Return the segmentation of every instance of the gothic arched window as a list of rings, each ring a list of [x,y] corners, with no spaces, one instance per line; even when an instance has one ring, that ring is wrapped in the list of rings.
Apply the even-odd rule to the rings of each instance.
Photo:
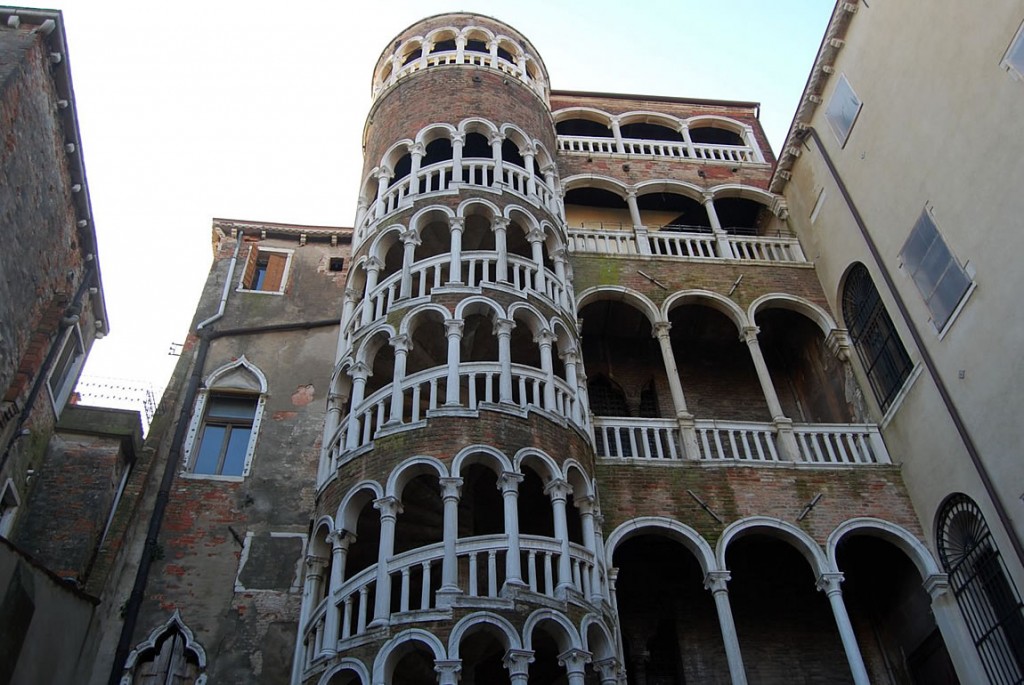
[[[946,572],[962,613],[991,682],[1000,685],[1018,684],[1024,680],[1024,606],[1016,589],[1006,573],[1001,557],[980,509],[972,499],[962,494],[955,494],[945,501],[938,518],[937,546],[942,567]]]
[[[912,366],[909,356],[901,341],[865,266],[857,263],[850,270],[842,292],[842,312],[851,339],[856,349],[880,407],[884,411],[889,407],[910,373]]]

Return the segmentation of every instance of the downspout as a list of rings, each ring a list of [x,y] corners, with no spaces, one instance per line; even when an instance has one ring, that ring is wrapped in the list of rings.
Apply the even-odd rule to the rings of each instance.
[[[220,330],[207,329],[197,330],[199,342],[193,367],[180,408],[177,424],[149,524],[142,554],[131,594],[125,606],[125,617],[107,685],[119,685],[123,673],[124,665],[132,646],[131,642],[143,600],[163,518],[169,499],[170,492],[181,456],[181,450],[189,423],[189,418],[200,384],[210,343],[217,338],[338,326],[338,319],[322,320]],[[218,313],[197,326],[202,326],[222,316],[226,299],[225,295]]]
[[[60,327],[35,378],[31,389],[20,412],[14,429],[11,433],[0,459],[0,470],[4,467],[9,457],[11,449],[21,433],[22,428],[30,416],[42,388],[53,365],[54,361],[61,349],[60,340],[64,331],[78,321],[78,314],[68,315],[68,311],[79,309],[84,296],[92,286],[95,277],[97,261],[95,257],[87,262],[78,288],[71,302],[65,309],[65,313],[61,321]]]
[[[1015,531],[1008,512],[995,489],[994,484],[982,460],[979,452],[954,402],[920,333],[917,328],[888,268],[846,186],[814,127],[808,125],[804,130],[809,131],[857,226],[893,298],[921,356],[922,361],[928,370],[952,421],[1007,534],[1020,562],[1024,565],[1024,546]]]
[[[233,255],[229,264],[228,271],[218,309],[216,313],[210,317],[197,324],[196,328],[197,332],[201,330],[206,326],[218,320],[223,317],[228,299],[233,278],[244,234],[240,231],[236,231],[236,244]]]

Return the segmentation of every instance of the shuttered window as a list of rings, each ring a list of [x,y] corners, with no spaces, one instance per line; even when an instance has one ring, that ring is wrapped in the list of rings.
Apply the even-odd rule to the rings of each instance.
[[[281,252],[258,248],[254,246],[251,249],[245,265],[242,279],[241,288],[245,290],[273,293],[283,292],[287,270],[291,252]]]

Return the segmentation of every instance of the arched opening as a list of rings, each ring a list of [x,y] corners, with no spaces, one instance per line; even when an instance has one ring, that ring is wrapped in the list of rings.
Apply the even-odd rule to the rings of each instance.
[[[623,139],[668,141],[675,142],[683,142],[684,139],[679,131],[658,123],[636,122],[621,125],[620,129]]]
[[[737,197],[720,197],[714,199],[714,207],[722,227],[727,233],[735,235],[752,236],[764,235],[774,216],[768,207],[761,203],[753,200]]]
[[[689,129],[691,141],[696,144],[723,145],[743,146],[744,142],[739,133],[728,129],[714,127],[707,125],[699,125]]]
[[[344,669],[340,671],[332,674],[326,685],[362,685],[361,679],[358,673],[351,669]]]
[[[443,542],[443,507],[440,482],[436,473],[431,471],[416,476],[408,481],[400,494],[402,512],[398,515],[395,527],[394,552],[397,555],[407,551]],[[402,593],[406,591],[403,586],[407,585],[408,597],[408,607],[412,609],[434,606],[433,598],[441,585],[441,559],[433,561],[414,564],[408,569],[408,581],[402,576],[401,582],[395,582],[396,574],[392,574],[391,593],[392,612],[402,607]],[[429,574],[429,587],[423,588],[423,574]],[[424,589],[431,595],[422,597]]]
[[[386,681],[392,685],[437,685],[437,674],[434,669],[435,663],[435,656],[428,646],[418,640],[411,640],[404,643],[397,648],[396,653],[391,655],[394,664],[391,678]]]
[[[393,231],[384,238],[387,248],[384,252],[383,260],[383,266],[380,271],[378,277],[378,284],[382,283],[389,277],[402,271],[404,256],[404,244],[396,231]]]
[[[532,249],[527,237],[527,229],[520,223],[513,221],[508,224],[506,231],[506,242],[507,252],[509,256],[515,255],[524,258],[527,262],[532,261]]]
[[[395,358],[394,349],[389,342],[389,333],[381,331],[374,334],[372,338],[365,343],[366,347],[372,350],[376,348],[371,358],[367,362],[371,370],[370,374],[367,378],[364,391],[364,400],[382,388],[391,383],[394,373]]]
[[[332,546],[328,539],[330,532],[329,527],[324,523],[319,526],[310,540],[309,553],[318,558],[323,560],[324,564],[321,574],[318,596],[314,600],[311,606],[315,606],[328,596],[330,589],[330,584],[333,562]]]
[[[750,682],[775,683],[796,682],[835,685],[853,683],[852,675],[826,594],[816,589],[816,578],[807,559],[793,546],[779,539],[755,532],[732,541],[726,553],[727,565],[731,573],[729,596],[739,641],[743,651],[745,669]]]
[[[519,145],[509,138],[505,138],[502,143],[502,160],[503,164],[511,164],[525,169],[525,160],[520,152]]]
[[[564,136],[594,137],[609,138],[613,138],[613,133],[606,123],[580,118],[571,118],[557,122],[555,126],[557,135]]]
[[[534,628],[532,634],[532,645],[534,652],[534,660],[529,666],[529,684],[534,685],[562,685],[568,682],[566,668],[559,664],[559,655],[568,649],[567,641],[562,634],[561,626],[549,625],[546,620]]]
[[[701,203],[694,199],[677,193],[661,191],[638,196],[637,203],[641,216],[642,223],[649,228],[660,230],[695,232],[711,232],[711,225],[707,210]]]
[[[448,168],[442,173],[427,173],[432,165],[453,160],[453,147],[450,139],[446,136],[435,138],[426,144],[420,166],[421,171],[418,190],[422,193],[440,191],[449,187],[453,172]]]
[[[611,230],[631,228],[633,224],[626,201],[617,194],[601,188],[585,187],[571,189],[565,195],[564,203],[567,225],[571,227]]]
[[[703,572],[696,558],[679,542],[655,533],[645,533],[629,538],[614,550],[613,563],[619,570],[616,585],[617,602],[629,685],[661,684],[666,685],[683,685],[687,683],[730,683],[728,665],[712,595],[703,586]]]
[[[453,52],[457,50],[457,44],[454,35],[448,34],[442,34],[450,37],[441,38],[439,33],[439,36],[435,38],[429,54],[433,54],[443,52]]]
[[[494,169],[493,164],[474,164],[472,160],[484,159],[488,161],[492,159],[493,150],[487,138],[481,133],[474,131],[466,134],[462,153],[463,165],[463,180],[470,184],[490,187],[494,182]]]
[[[449,253],[451,248],[450,241],[450,231],[447,219],[434,219],[420,229],[420,244],[415,247],[415,261],[419,262],[435,256]]]
[[[497,485],[497,476],[493,470],[482,464],[471,464],[462,473],[463,482],[461,498],[459,504],[459,538],[465,538],[504,533],[504,518],[502,497]]]
[[[507,649],[505,645],[507,638],[496,629],[486,624],[481,624],[463,637],[459,647],[459,654],[463,663],[459,682],[463,685],[500,685],[510,682],[509,674],[504,665],[504,659]]]
[[[406,375],[409,376],[415,373],[447,364],[447,348],[444,324],[445,320],[441,313],[435,310],[427,310],[417,314],[415,320],[410,326],[410,333],[412,348],[408,354],[406,365]]]
[[[409,175],[411,171],[411,154],[407,152],[395,163],[393,174],[389,182],[389,187],[394,186],[395,184]]]
[[[829,351],[823,334],[818,325],[800,313],[788,309],[772,308],[757,312],[757,322],[760,328],[759,343],[784,413],[795,421],[822,423],[849,423],[859,419],[859,413],[853,401],[847,400],[844,387],[845,369],[841,361]]]
[[[345,566],[345,579],[351,578],[364,570],[377,563],[379,555],[380,531],[380,518],[379,513],[373,505],[373,491],[365,491],[365,500],[358,510],[355,520],[355,540],[349,543]]]
[[[669,315],[671,325],[670,338],[688,410],[697,418],[748,421],[770,421],[771,416],[747,345],[740,340],[736,324],[721,312],[708,306],[685,304],[672,309]]]
[[[521,535],[534,535],[549,538],[554,537],[554,524],[552,504],[550,498],[544,491],[545,483],[534,469],[523,466],[522,471],[524,478],[519,485],[518,505],[519,525]]]
[[[931,611],[929,594],[922,588],[922,578],[911,560],[893,544],[869,534],[851,534],[842,539],[837,548],[837,565],[844,574],[843,597],[872,683],[909,683],[935,685],[956,685],[958,681],[948,653]]]
[[[405,66],[418,59],[422,56],[422,46],[418,44],[418,46],[404,54],[402,60],[402,65]]]

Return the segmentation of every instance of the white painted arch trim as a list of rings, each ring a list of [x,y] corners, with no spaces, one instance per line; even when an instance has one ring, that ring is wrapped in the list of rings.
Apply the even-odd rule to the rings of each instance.
[[[826,337],[838,327],[831,315],[822,307],[803,298],[783,293],[768,293],[758,297],[749,305],[747,315],[748,320],[756,325],[756,315],[760,310],[770,308],[777,308],[789,310],[803,315],[815,323]]]
[[[176,628],[185,638],[185,649],[196,655],[198,666],[201,672],[205,671],[207,664],[207,657],[204,649],[196,640],[192,631],[181,618],[180,611],[176,609],[170,618],[163,624],[152,631],[145,641],[138,644],[131,652],[126,659],[124,673],[121,681],[122,685],[131,685],[133,678],[133,671],[139,658],[143,653],[156,647],[157,642],[162,635]],[[205,673],[200,673],[195,685],[205,685],[207,678]]]
[[[335,518],[337,527],[353,533],[356,533],[356,526],[361,509],[365,506],[365,501],[356,509],[353,502],[361,493],[370,492],[370,502],[384,497],[384,489],[378,482],[371,480],[363,480],[351,487],[341,500]]]
[[[676,291],[663,301],[659,315],[659,319],[663,321],[669,321],[669,315],[674,308],[685,305],[695,305],[706,306],[720,312],[732,321],[737,327],[737,332],[742,333],[743,329],[748,326],[750,320],[742,308],[729,298],[719,293],[700,289]]]
[[[452,460],[451,473],[452,477],[461,477],[463,469],[473,464],[480,464],[489,467],[497,466],[497,469],[491,468],[499,477],[502,471],[512,472],[514,468],[511,460],[501,451],[491,446],[484,444],[474,444],[461,449]]]
[[[372,681],[373,685],[385,685],[391,682],[395,664],[391,658],[396,651],[412,642],[418,642],[429,648],[433,653],[435,660],[445,660],[446,656],[445,648],[441,640],[426,630],[416,628],[411,628],[400,633],[389,640],[381,647],[374,659]]]
[[[597,614],[589,613],[582,618],[580,632],[583,643],[583,649],[591,653],[595,661],[610,658],[616,657],[615,648],[615,642],[611,632],[601,617]],[[592,644],[589,638],[591,629],[597,630],[604,644],[600,645]]]
[[[719,570],[727,570],[726,555],[728,548],[732,541],[748,534],[761,533],[789,543],[803,555],[810,565],[815,576],[836,571],[818,544],[808,534],[798,527],[786,521],[764,516],[753,516],[736,521],[725,528],[717,544],[715,555]]]
[[[564,652],[574,648],[583,650],[583,643],[579,632],[575,625],[561,612],[550,609],[539,609],[532,612],[525,622],[523,630],[524,639],[522,648],[533,651],[532,634],[542,624],[550,622],[562,630],[552,631],[551,635],[559,644],[560,651]]]
[[[652,326],[656,323],[664,320],[658,307],[648,298],[639,292],[623,286],[594,286],[583,291],[577,295],[576,311],[580,312],[586,305],[600,301],[621,301],[637,309],[645,315]]]
[[[606,563],[610,569],[613,565],[613,556],[618,545],[633,537],[643,534],[660,534],[679,542],[695,556],[704,574],[724,568],[724,565],[720,565],[710,544],[694,529],[671,518],[659,516],[645,516],[628,520],[617,526],[607,538],[605,545]]]
[[[517,631],[511,622],[499,615],[491,612],[477,612],[468,615],[459,620],[453,628],[448,641],[448,650],[449,658],[453,660],[461,659],[460,648],[462,640],[467,636],[482,626],[493,628],[492,633],[497,633],[504,638],[502,642],[505,649],[522,649],[522,641]]]
[[[445,464],[435,457],[424,455],[420,455],[406,459],[393,469],[387,481],[385,488],[385,496],[391,496],[400,499],[405,487],[411,479],[424,474],[436,474],[438,478],[444,478],[449,476],[449,472]]]
[[[339,663],[326,670],[318,681],[318,685],[327,685],[334,675],[347,671],[355,673],[359,680],[360,685],[370,685],[370,675],[365,665],[357,659],[349,657],[341,658]]]
[[[829,536],[826,545],[826,552],[831,567],[838,569],[837,556],[838,544],[849,535],[865,535],[882,539],[892,544],[902,551],[914,564],[924,581],[930,576],[944,574],[925,544],[907,530],[898,525],[884,520],[871,517],[859,517],[842,522]]]

